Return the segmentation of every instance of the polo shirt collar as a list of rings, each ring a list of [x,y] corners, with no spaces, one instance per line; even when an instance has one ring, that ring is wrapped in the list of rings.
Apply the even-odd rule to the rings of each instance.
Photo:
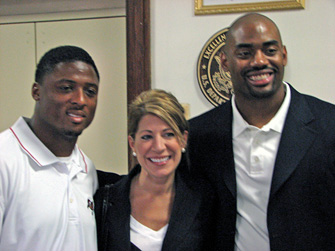
[[[245,121],[240,113],[237,108],[235,100],[235,95],[233,95],[232,98],[232,103],[233,121],[233,131],[232,136],[233,138],[237,137],[249,127],[249,124]]]
[[[289,85],[285,82],[283,82],[286,92],[286,94],[283,102],[280,108],[274,117],[265,125],[262,128],[263,131],[268,131],[272,130],[281,133],[283,129],[287,113],[289,108],[291,97],[291,91]],[[250,125],[245,121],[240,113],[237,108],[235,100],[235,95],[233,95],[232,98],[233,123],[233,138],[237,137],[248,128],[252,127],[254,127]]]
[[[46,147],[32,131],[23,117],[20,117],[16,122],[10,129],[14,135],[20,146],[22,150],[26,152],[29,157],[41,167],[51,165],[55,163],[59,162],[59,159]],[[76,165],[80,166],[83,172],[87,172],[87,165],[84,154],[81,151],[76,144],[72,154],[74,156],[73,160]]]

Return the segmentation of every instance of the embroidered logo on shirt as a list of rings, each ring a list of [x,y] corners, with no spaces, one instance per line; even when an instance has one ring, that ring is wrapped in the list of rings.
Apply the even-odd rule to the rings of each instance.
[[[94,209],[94,205],[93,200],[92,202],[89,198],[88,200],[87,203],[88,201],[87,208],[90,208],[91,210],[92,215],[93,215]]]

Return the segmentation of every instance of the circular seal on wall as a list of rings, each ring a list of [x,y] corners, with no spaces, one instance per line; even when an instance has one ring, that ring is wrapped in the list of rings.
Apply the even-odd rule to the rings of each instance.
[[[202,92],[209,102],[213,104],[214,106],[218,106],[227,101],[231,98],[233,92],[233,88],[231,80],[230,72],[224,71],[222,66],[220,57],[221,49],[225,44],[226,38],[226,34],[229,28],[224,28],[215,34],[207,41],[202,50],[199,56],[197,67],[197,76],[199,85]]]

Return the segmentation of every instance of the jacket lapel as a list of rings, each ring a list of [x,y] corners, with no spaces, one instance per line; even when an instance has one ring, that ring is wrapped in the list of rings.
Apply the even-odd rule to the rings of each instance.
[[[176,194],[172,212],[170,219],[169,225],[163,244],[162,250],[178,250],[178,245],[183,242],[184,238],[188,234],[191,227],[199,210],[201,202],[201,198],[195,194],[195,192],[188,187],[180,177],[177,171],[176,182]]]
[[[317,132],[312,128],[311,123],[314,119],[314,116],[310,110],[308,105],[303,96],[290,86],[291,90],[291,102],[283,130],[277,156],[273,175],[270,196],[270,200],[282,185],[290,176],[296,168],[308,149],[316,138]]]
[[[191,165],[190,169],[208,178],[217,188],[219,194],[225,194],[224,190],[229,190],[233,197],[236,197],[236,184],[234,163],[232,143],[232,111],[231,102],[227,100],[227,102],[209,111],[200,116],[190,120],[190,127],[189,142],[188,146]]]
[[[219,179],[219,183],[223,180],[233,196],[236,197],[236,179],[234,159],[233,151],[232,138],[232,110],[231,101],[229,101],[220,107],[220,111],[219,116],[215,121],[217,121],[217,125],[216,125],[218,137],[217,143],[222,145],[218,147],[219,151],[216,157],[219,158],[217,162],[221,162],[222,168],[215,168],[223,172],[216,175]]]
[[[131,181],[132,177],[135,175],[133,170],[130,175],[123,178],[118,182],[111,188],[110,198],[111,205],[108,212],[107,224],[110,226],[109,231],[109,236],[113,241],[114,245],[112,246],[117,250],[131,250],[130,239],[130,215],[131,211],[129,197],[129,193]]]

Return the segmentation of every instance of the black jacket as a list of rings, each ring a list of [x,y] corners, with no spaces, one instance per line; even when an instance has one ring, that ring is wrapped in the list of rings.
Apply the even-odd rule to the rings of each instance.
[[[291,101],[283,130],[275,163],[268,206],[267,221],[271,251],[290,251],[294,250],[315,251],[335,250],[335,106],[310,96],[301,94],[291,87]],[[218,224],[222,226],[220,230],[220,250],[233,250],[236,218],[236,183],[232,141],[232,111],[231,102],[228,102],[206,113],[195,118],[190,121],[189,148],[192,172],[198,173],[208,178],[215,187],[219,195],[220,202],[218,219]]]
[[[213,240],[214,236],[214,221],[215,215],[214,210],[215,196],[213,190],[209,184],[200,179],[190,179],[186,176],[179,173],[177,168],[176,177],[176,193],[168,229],[163,244],[162,250],[188,250],[209,250],[214,244]],[[124,176],[121,180],[114,184],[110,184],[98,190],[95,197],[95,212],[97,221],[98,243],[99,250],[136,250],[130,241],[130,219],[131,207],[129,197],[131,181],[140,171],[140,165],[133,169],[129,175]]]

